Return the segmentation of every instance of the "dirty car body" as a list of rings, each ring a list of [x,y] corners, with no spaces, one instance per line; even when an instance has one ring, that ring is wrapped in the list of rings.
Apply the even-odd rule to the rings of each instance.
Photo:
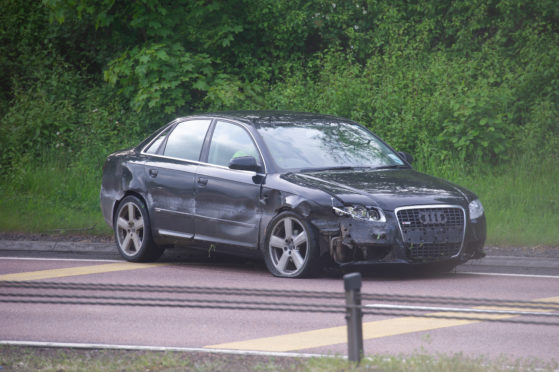
[[[167,246],[181,246],[208,249],[234,254],[263,257],[270,273],[282,277],[303,277],[315,274],[325,266],[358,266],[363,268],[379,264],[403,264],[436,267],[449,269],[472,258],[481,258],[486,234],[486,225],[483,207],[475,194],[450,182],[417,172],[410,166],[411,156],[394,150],[366,128],[350,120],[319,114],[284,112],[229,112],[179,118],[164,126],[136,147],[110,155],[105,163],[101,191],[101,207],[106,221],[114,229],[117,246],[122,256],[131,261],[156,260]]]

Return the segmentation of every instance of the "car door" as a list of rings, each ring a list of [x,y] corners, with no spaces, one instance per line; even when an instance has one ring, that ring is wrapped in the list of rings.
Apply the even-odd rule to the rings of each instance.
[[[158,138],[144,152],[151,155],[146,163],[148,198],[148,204],[150,204],[150,215],[152,222],[152,229],[157,236],[191,239],[194,235],[195,191],[195,178],[201,151],[211,120],[207,119],[198,119],[180,122],[174,126],[169,134],[164,133]],[[158,145],[156,149],[151,148]]]
[[[240,156],[252,156],[256,158],[258,163],[262,165],[262,159],[252,137],[247,130],[240,125],[225,121],[217,121],[212,136],[208,149],[207,164],[201,164],[197,171],[196,188],[196,206],[195,235],[196,239],[250,248],[256,248],[258,241],[258,228],[261,214],[259,201],[261,184],[264,175],[249,171],[228,169],[228,164],[232,158]]]

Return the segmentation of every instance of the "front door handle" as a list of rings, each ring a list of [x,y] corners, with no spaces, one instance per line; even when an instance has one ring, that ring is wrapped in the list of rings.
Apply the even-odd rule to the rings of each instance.
[[[206,186],[208,182],[208,179],[206,178],[198,177],[198,181],[197,179],[198,184],[202,186]]]
[[[149,175],[153,178],[157,177],[158,173],[159,172],[155,169],[150,169],[149,171]]]

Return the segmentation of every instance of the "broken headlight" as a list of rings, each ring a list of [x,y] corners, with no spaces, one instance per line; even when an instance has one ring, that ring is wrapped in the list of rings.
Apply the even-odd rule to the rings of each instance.
[[[382,210],[382,209],[374,207],[367,207],[359,205],[354,206],[345,206],[342,208],[332,206],[334,213],[339,216],[348,216],[360,220],[364,220],[378,222],[385,222],[386,218]]]

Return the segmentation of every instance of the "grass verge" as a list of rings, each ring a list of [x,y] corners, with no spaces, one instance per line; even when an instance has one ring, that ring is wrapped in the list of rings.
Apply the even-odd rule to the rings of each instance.
[[[426,372],[467,371],[471,372],[482,371],[508,372],[521,371],[554,371],[557,367],[556,363],[545,365],[535,360],[517,360],[513,361],[505,359],[489,360],[483,357],[473,358],[461,354],[432,356],[419,353],[407,356],[389,356],[379,355],[367,357],[358,365],[341,358],[330,357],[310,358],[278,357],[181,352],[79,349],[67,349],[11,346],[0,346],[0,368],[4,371],[34,371],[41,372],[54,371],[58,372],[83,371],[201,371],[291,371],[295,372],[332,371],[407,371]]]
[[[553,161],[539,162],[525,158],[521,158],[504,166],[480,168],[465,170],[463,165],[453,164],[442,167],[430,167],[426,172],[452,181],[471,190],[476,193],[482,202],[486,213],[488,234],[487,239],[487,245],[506,246],[550,246],[559,247],[559,182],[559,163]]]
[[[102,217],[99,204],[99,191],[101,176],[101,170],[97,167],[90,169],[85,165],[79,163],[73,164],[66,161],[59,161],[47,157],[42,165],[28,164],[19,168],[16,173],[0,182],[0,229],[4,232],[43,233],[65,233],[91,235],[111,235],[111,230]]]

